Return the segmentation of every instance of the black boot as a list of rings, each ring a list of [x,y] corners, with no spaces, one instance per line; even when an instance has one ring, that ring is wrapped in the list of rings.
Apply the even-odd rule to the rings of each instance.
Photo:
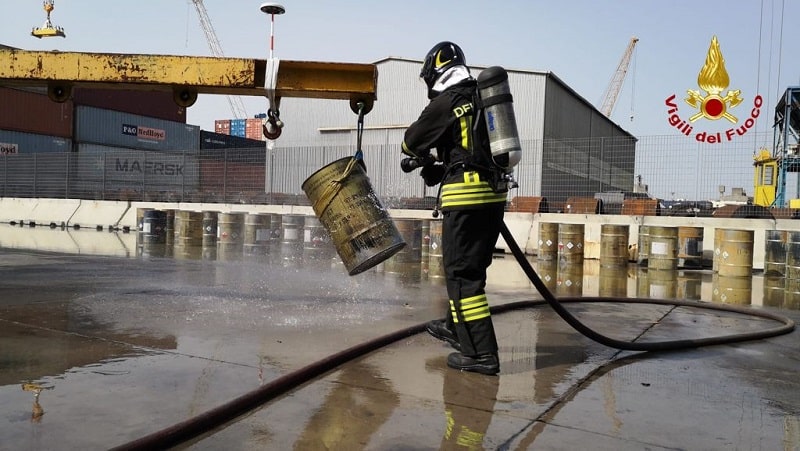
[[[496,375],[499,371],[499,360],[497,354],[485,354],[473,357],[464,355],[460,353],[452,353],[448,355],[447,364],[449,367],[465,371],[475,372],[488,375]]]
[[[426,328],[427,332],[436,339],[447,342],[455,349],[460,351],[461,347],[455,333],[447,328],[445,320],[433,320],[427,323]]]

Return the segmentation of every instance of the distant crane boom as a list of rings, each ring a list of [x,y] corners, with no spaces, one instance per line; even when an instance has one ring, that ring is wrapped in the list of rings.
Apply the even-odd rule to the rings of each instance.
[[[624,82],[635,46],[639,38],[632,37],[618,66],[612,77],[610,82],[603,96],[601,105],[599,109],[607,117],[611,117],[619,93]]]
[[[220,57],[224,57],[224,53],[216,34],[207,11],[202,0],[192,0],[199,17],[200,23],[207,40],[208,44],[213,56]],[[247,114],[243,102],[237,97],[231,96],[227,96],[234,118],[241,119],[246,118]]]

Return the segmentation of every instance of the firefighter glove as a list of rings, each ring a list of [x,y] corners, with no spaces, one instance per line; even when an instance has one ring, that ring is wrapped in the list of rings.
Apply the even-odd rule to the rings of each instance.
[[[420,174],[423,178],[426,185],[429,186],[435,186],[441,182],[445,175],[445,168],[443,164],[428,164],[423,167]]]

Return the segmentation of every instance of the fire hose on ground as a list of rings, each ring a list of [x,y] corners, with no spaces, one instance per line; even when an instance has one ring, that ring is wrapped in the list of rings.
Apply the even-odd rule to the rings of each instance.
[[[794,321],[784,316],[764,310],[683,300],[639,298],[579,297],[555,297],[539,277],[505,225],[502,226],[501,234],[513,255],[529,279],[542,296],[544,300],[525,300],[490,307],[493,315],[547,304],[563,319],[578,332],[594,341],[612,348],[635,351],[670,351],[764,339],[791,333],[795,327]],[[782,325],[758,331],[710,337],[653,342],[638,342],[619,340],[601,334],[586,326],[561,304],[592,302],[665,305],[713,310],[757,317],[777,322]],[[424,332],[426,323],[422,323],[364,342],[284,375],[258,388],[206,412],[112,449],[117,450],[161,449],[172,447],[196,440],[277,398],[327,373],[348,362],[413,335]]]

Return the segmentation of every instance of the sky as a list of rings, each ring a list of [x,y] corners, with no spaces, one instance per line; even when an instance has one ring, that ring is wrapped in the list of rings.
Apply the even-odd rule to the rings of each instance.
[[[433,44],[448,39],[462,46],[469,64],[481,66],[500,65],[508,69],[551,71],[592,104],[599,105],[632,36],[639,38],[611,119],[636,136],[673,135],[680,132],[668,122],[666,99],[676,93],[681,117],[691,116],[690,106],[682,101],[687,89],[698,89],[697,75],[703,67],[713,35],[718,38],[732,89],[739,89],[747,107],[759,93],[768,112],[787,87],[800,85],[800,61],[792,44],[800,41],[800,28],[791,26],[789,19],[800,15],[800,0],[674,0],[669,2],[652,0],[509,0],[498,2],[467,0],[360,1],[282,0],[286,13],[274,18],[274,56],[285,60],[372,63],[386,57],[422,59]],[[212,55],[191,0],[140,0],[133,2],[90,0],[56,0],[51,23],[65,28],[66,38],[38,39],[30,35],[31,28],[43,25],[45,16],[40,0],[0,0],[0,12],[8,19],[0,29],[0,44],[31,50],[188,55]],[[259,10],[262,1],[240,0],[206,0],[204,4],[226,57],[269,58],[270,17]],[[202,95],[188,113],[188,122],[213,131],[214,120],[233,117],[225,96]],[[266,110],[265,98],[242,97],[249,116]],[[771,132],[771,114],[756,121],[756,132]]]

